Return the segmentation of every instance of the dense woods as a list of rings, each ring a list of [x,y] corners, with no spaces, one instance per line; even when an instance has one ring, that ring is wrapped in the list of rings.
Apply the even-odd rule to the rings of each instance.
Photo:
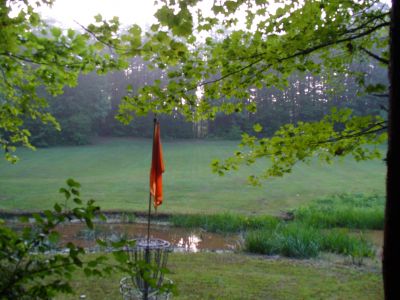
[[[349,65],[347,73],[338,73],[316,76],[309,73],[297,72],[290,76],[287,87],[280,89],[265,86],[260,89],[252,89],[248,102],[258,104],[255,112],[244,112],[233,114],[218,113],[214,119],[194,122],[178,112],[171,115],[160,115],[159,118],[163,125],[162,135],[167,138],[194,139],[192,138],[230,139],[237,140],[241,138],[242,133],[252,133],[254,124],[260,124],[263,128],[259,136],[271,136],[284,124],[295,124],[300,121],[306,122],[317,121],[335,107],[352,109],[356,115],[386,115],[387,105],[387,97],[366,93],[359,81],[371,82],[385,86],[387,82],[386,70],[372,59],[364,58],[364,65]],[[153,115],[137,117],[128,126],[124,125],[115,118],[121,101],[125,94],[125,87],[130,85],[133,91],[144,85],[153,84],[157,79],[167,83],[165,72],[149,69],[144,61],[139,58],[130,60],[129,68],[125,71],[114,72],[103,75],[92,73],[80,76],[77,87],[67,88],[62,95],[56,97],[46,96],[50,106],[45,110],[56,117],[62,127],[59,132],[50,124],[43,124],[39,121],[26,120],[26,128],[32,133],[31,140],[34,145],[40,147],[59,145],[78,145],[90,143],[92,138],[98,136],[110,136],[151,137],[152,131],[151,123]]]

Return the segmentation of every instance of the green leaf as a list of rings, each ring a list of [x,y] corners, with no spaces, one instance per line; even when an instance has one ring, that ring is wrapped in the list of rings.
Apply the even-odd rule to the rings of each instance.
[[[99,246],[106,247],[107,246],[107,242],[101,239],[97,239],[96,242]]]
[[[58,213],[62,212],[62,208],[57,202],[54,206],[54,210]]]
[[[29,218],[26,216],[21,216],[20,218],[19,216],[19,221],[23,223],[28,223],[29,222]]]
[[[262,127],[259,123],[257,123],[253,125],[253,130],[258,133],[262,131],[263,128]]]
[[[101,14],[98,14],[94,16],[95,21],[99,23],[103,20],[101,19],[103,19]]]
[[[58,232],[54,231],[52,232],[48,235],[48,237],[49,241],[53,244],[57,244],[59,240],[60,237]]]
[[[72,188],[74,187],[79,188],[81,187],[80,183],[76,181],[71,178],[68,178],[66,182],[68,186]]]
[[[84,202],[79,198],[75,197],[73,198],[73,202],[79,205],[80,205]]]
[[[114,258],[120,263],[124,263],[125,264],[129,259],[129,258],[126,252],[121,250],[119,251],[114,251],[113,254]]]
[[[53,26],[50,30],[53,36],[57,38],[61,36],[62,32],[60,28],[54,27]]]
[[[66,189],[64,188],[60,188],[59,191],[59,193],[63,193],[64,194],[66,199],[69,199],[71,197],[71,193]]]

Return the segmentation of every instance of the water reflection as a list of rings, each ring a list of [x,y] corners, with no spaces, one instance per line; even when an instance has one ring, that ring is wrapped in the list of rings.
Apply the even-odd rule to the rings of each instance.
[[[180,238],[180,239],[176,245],[179,248],[176,250],[181,250],[181,249],[186,252],[191,252],[195,253],[199,251],[198,245],[202,242],[202,239],[201,238],[193,234],[191,235],[190,235],[185,238]]]
[[[236,235],[223,235],[205,232],[200,230],[191,230],[183,228],[177,228],[166,226],[162,226],[152,225],[150,234],[152,238],[159,238],[169,241],[173,246],[175,251],[182,252],[191,252],[195,253],[201,251],[234,250],[238,242],[239,237]],[[59,230],[61,237],[62,243],[65,244],[69,242],[73,242],[81,247],[90,248],[96,245],[95,240],[98,238],[117,239],[120,237],[125,237],[131,239],[145,237],[147,234],[147,228],[146,224],[98,224],[94,230],[89,230],[82,224],[70,224],[60,226]]]

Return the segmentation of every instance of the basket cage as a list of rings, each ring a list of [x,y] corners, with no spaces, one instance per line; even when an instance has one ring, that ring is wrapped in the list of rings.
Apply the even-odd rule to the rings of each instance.
[[[131,277],[132,282],[128,284],[133,285],[141,294],[145,293],[149,295],[157,293],[157,292],[164,282],[164,276],[163,271],[167,264],[169,252],[172,250],[170,242],[160,239],[152,238],[149,239],[143,238],[133,240],[135,241],[134,246],[125,248],[131,261],[135,262],[136,269],[133,270],[135,275]],[[140,262],[144,262],[150,266],[150,268],[146,269],[148,277],[151,280],[156,283],[154,287],[150,287],[147,281],[144,280],[142,272],[140,268]]]

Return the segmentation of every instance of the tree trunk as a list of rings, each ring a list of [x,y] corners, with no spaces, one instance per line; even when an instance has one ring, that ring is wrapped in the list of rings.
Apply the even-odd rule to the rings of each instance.
[[[390,29],[390,56],[389,75],[390,91],[389,108],[389,129],[387,161],[386,201],[385,218],[384,246],[383,255],[383,268],[384,290],[386,300],[393,300],[400,299],[400,282],[398,276],[400,272],[400,181],[400,103],[400,13],[399,0],[392,0],[391,24]]]

